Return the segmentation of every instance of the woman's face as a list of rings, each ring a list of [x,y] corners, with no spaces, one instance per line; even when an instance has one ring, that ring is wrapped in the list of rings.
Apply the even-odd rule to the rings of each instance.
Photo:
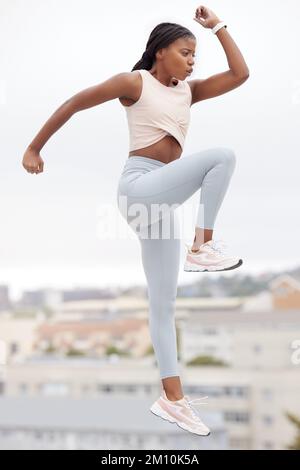
[[[184,80],[185,78],[189,76],[193,68],[195,60],[196,41],[192,38],[179,38],[171,44],[165,49],[164,62],[164,66],[167,71],[174,77],[180,80]]]

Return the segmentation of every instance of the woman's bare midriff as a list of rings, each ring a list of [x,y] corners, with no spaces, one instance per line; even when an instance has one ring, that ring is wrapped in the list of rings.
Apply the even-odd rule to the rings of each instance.
[[[129,157],[134,156],[143,156],[157,160],[158,160],[164,163],[169,163],[174,160],[179,158],[182,152],[181,146],[179,144],[176,139],[172,136],[167,135],[159,141],[145,148],[143,148],[129,152]]]
[[[167,135],[157,142],[147,147],[130,151],[128,157],[129,158],[133,156],[142,156],[158,160],[164,163],[169,163],[174,160],[179,159],[182,153],[182,149],[178,141],[171,135]],[[127,97],[120,97],[119,100],[124,107],[129,106],[135,103],[135,100]]]

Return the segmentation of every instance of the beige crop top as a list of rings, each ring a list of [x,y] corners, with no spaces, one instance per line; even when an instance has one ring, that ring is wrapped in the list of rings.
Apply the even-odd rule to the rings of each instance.
[[[129,131],[129,138],[130,140],[129,151],[131,151],[149,146],[159,141],[166,135],[173,135],[179,143],[183,150],[184,142],[187,133],[190,120],[190,109],[192,98],[191,89],[187,82],[179,80],[176,86],[170,87],[164,85],[158,80],[147,70],[143,69],[139,69],[143,83],[140,98],[133,104],[129,106],[125,106]]]

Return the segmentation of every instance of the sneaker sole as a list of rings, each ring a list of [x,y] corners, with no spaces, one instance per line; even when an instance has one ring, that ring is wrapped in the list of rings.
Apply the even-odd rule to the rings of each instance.
[[[241,266],[243,262],[241,258],[238,263],[235,265],[219,269],[218,268],[217,266],[214,266],[207,269],[207,266],[196,265],[191,263],[185,263],[184,267],[184,271],[187,272],[217,272],[231,270],[235,269]]]
[[[153,414],[171,423],[175,423],[179,427],[184,430],[190,433],[191,433],[205,437],[210,436],[211,432],[205,434],[203,433],[197,433],[193,431],[192,431],[183,423],[178,422],[163,410],[155,403],[151,406],[150,410]]]

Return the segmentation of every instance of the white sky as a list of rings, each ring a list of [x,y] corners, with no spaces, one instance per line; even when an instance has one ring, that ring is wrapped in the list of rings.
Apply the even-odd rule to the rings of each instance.
[[[177,22],[191,29],[197,38],[196,63],[191,78],[203,78],[228,68],[226,57],[218,38],[192,19],[199,3],[194,1],[117,1],[104,3],[94,0],[76,1],[0,0],[0,144],[1,160],[0,210],[1,218],[0,243],[0,283],[9,283],[13,295],[19,293],[21,289],[43,287],[104,286],[115,284],[145,283],[138,242],[129,232],[127,238],[118,239],[118,234],[102,240],[96,230],[99,223],[98,211],[107,203],[114,218],[117,214],[116,195],[118,180],[127,157],[129,141],[125,111],[117,99],[78,113],[53,135],[40,153],[45,162],[44,173],[37,175],[27,174],[21,163],[25,149],[50,115],[70,96],[117,73],[130,70],[141,57],[151,30],[159,23],[165,21]],[[298,1],[225,1],[205,3],[221,18],[228,22],[228,30],[241,50],[249,67],[251,76],[245,84],[225,95],[192,106],[191,122],[182,156],[216,146],[228,146],[234,149],[238,159],[236,169],[216,222],[214,238],[225,240],[231,249],[245,260],[239,272],[295,267],[300,259],[299,180],[300,68],[298,57],[300,6]],[[183,273],[185,251],[183,243],[180,284],[196,279],[202,274]],[[192,221],[184,224],[187,242],[192,242],[194,230]],[[185,205],[198,203],[200,189]]]

